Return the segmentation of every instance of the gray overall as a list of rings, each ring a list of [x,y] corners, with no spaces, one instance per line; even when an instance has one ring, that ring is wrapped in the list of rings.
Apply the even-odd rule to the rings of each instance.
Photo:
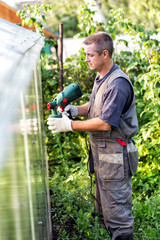
[[[132,214],[132,176],[136,173],[138,162],[138,152],[133,139],[131,138],[137,133],[138,127],[137,118],[135,108],[135,97],[134,95],[132,103],[128,111],[121,116],[120,123],[118,128],[112,127],[111,131],[102,131],[90,132],[90,142],[94,165],[96,184],[96,198],[100,204],[96,204],[96,209],[103,214],[105,226],[111,231],[112,236],[112,240],[116,239],[116,237],[122,234],[129,234],[133,232],[133,222],[134,222]],[[101,85],[95,97],[95,99],[91,93],[90,105],[88,117],[90,119],[97,117],[101,114],[101,110],[103,102],[103,96],[110,83],[117,78],[122,77],[126,79],[130,83],[133,89],[132,83],[122,70],[116,68]]]

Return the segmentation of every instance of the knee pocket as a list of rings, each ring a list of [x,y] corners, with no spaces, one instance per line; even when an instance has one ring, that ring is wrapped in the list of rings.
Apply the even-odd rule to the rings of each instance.
[[[111,208],[107,207],[108,208],[103,208],[104,221],[112,228],[118,228],[118,226],[122,226],[128,228],[133,226],[133,217],[131,213],[131,208],[127,208],[122,205],[118,205],[116,206]]]

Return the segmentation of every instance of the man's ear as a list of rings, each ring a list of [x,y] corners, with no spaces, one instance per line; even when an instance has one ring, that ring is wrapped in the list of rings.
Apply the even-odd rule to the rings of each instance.
[[[104,58],[108,58],[109,54],[108,50],[103,50],[103,54]]]

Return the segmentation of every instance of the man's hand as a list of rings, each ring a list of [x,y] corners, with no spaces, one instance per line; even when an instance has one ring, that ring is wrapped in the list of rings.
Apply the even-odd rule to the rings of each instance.
[[[66,115],[65,113],[62,113],[62,118],[55,118],[49,117],[47,123],[49,125],[48,129],[52,131],[53,135],[55,133],[62,132],[73,131],[72,128],[72,124],[71,124],[72,122]]]
[[[78,116],[78,107],[73,105],[67,105],[64,110],[65,110],[65,112],[71,111],[70,112],[72,117]]]

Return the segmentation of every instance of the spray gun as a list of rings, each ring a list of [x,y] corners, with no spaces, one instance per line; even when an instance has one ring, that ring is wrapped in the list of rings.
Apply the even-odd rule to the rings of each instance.
[[[71,102],[75,100],[83,95],[82,91],[79,85],[74,83],[66,87],[63,91],[59,93],[55,99],[47,104],[48,109],[51,109],[52,113],[50,116],[54,118],[61,118],[62,116],[62,114],[57,112],[57,107],[59,107],[62,111],[63,112],[65,107]]]

